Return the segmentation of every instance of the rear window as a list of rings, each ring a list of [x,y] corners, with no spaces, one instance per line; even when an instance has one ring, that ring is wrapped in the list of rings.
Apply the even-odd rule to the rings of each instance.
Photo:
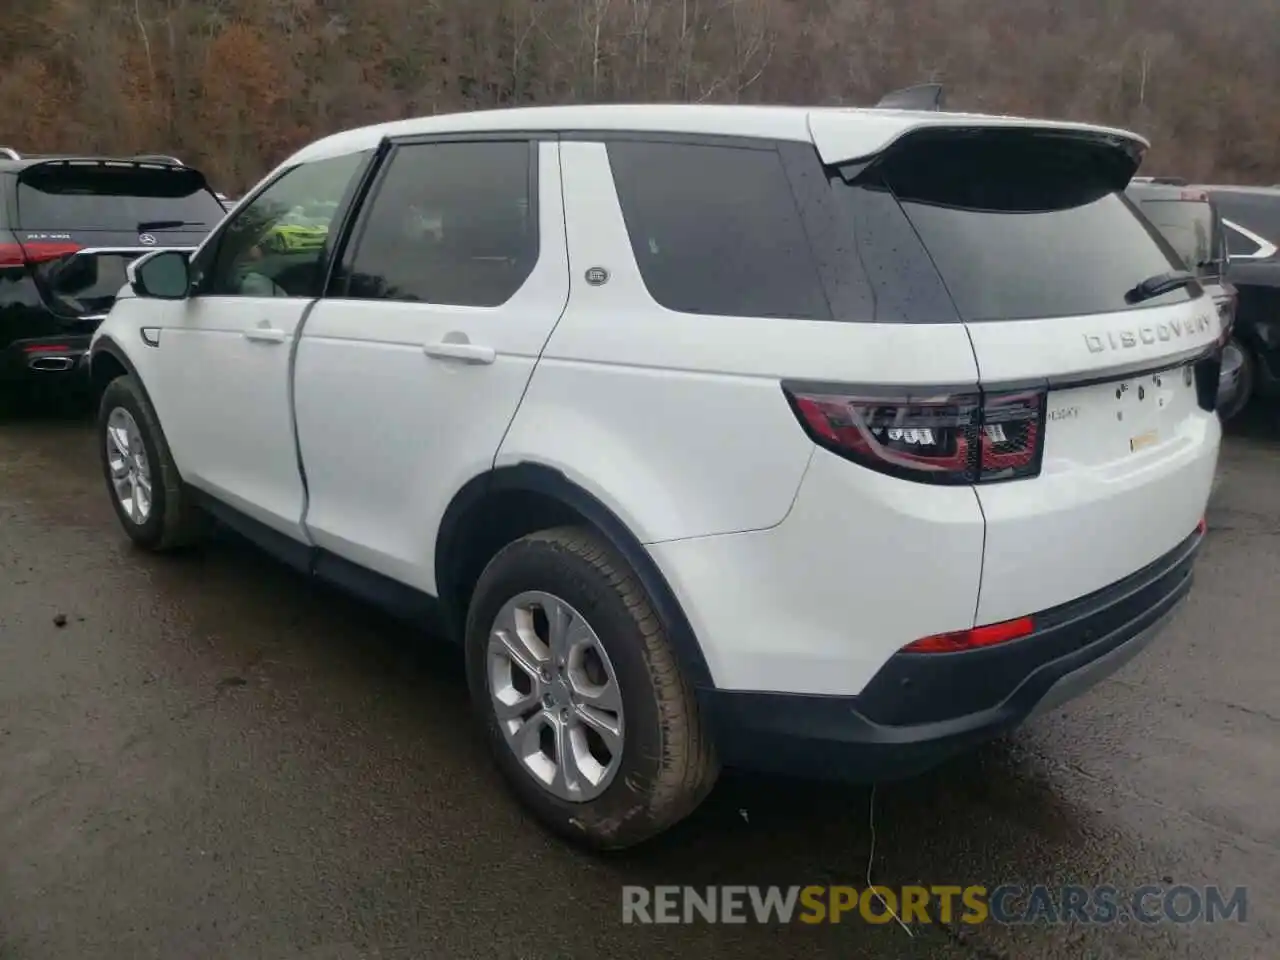
[[[1074,138],[985,132],[978,136],[920,137],[905,141],[869,173],[891,189],[928,251],[964,321],[1043,318],[1095,314],[1131,309],[1124,295],[1146,278],[1182,268],[1174,251],[1119,193],[1131,172],[1117,148]],[[1186,287],[1143,302],[1145,307],[1187,300],[1196,294]]]
[[[770,144],[761,148],[643,141],[619,141],[608,144],[609,157],[621,207],[640,272],[651,295],[661,305],[678,312],[727,316],[826,319],[832,318],[802,221],[779,154]]]
[[[1152,200],[1139,200],[1140,209],[1158,230],[1186,265],[1191,269],[1201,271],[1215,266],[1214,262],[1220,254],[1214,250],[1213,217],[1212,207],[1206,202],[1183,200]]]
[[[22,173],[17,190],[17,216],[20,227],[42,229],[50,228],[134,232],[143,230],[185,227],[213,227],[226,213],[199,173],[185,168],[158,170],[142,168],[53,165],[32,167]]]

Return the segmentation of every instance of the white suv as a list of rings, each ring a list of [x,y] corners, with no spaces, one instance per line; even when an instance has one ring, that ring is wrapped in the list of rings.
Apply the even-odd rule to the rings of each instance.
[[[194,253],[162,251],[143,259],[91,346],[106,480],[123,527],[137,543],[160,550],[188,542],[210,515],[303,569],[422,622],[465,646],[471,692],[504,774],[531,809],[555,830],[595,847],[626,847],[688,815],[725,765],[866,779],[911,775],[1068,697],[1137,652],[1187,593],[1221,436],[1213,405],[1220,324],[1212,302],[1122,195],[1146,145],[1132,133],[1063,123],[904,111],[691,106],[536,108],[417,119],[344,132],[307,146],[265,179]],[[326,242],[294,250],[263,242],[296,205],[331,209]]]

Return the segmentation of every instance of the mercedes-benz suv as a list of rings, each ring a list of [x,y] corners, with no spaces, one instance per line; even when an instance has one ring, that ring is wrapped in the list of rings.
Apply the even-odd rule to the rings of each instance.
[[[125,266],[141,254],[163,247],[194,248],[225,213],[201,173],[167,157],[115,158],[80,156],[24,156],[2,147],[4,156],[0,158],[0,393],[44,384],[62,387],[83,382],[82,362],[91,336],[126,281]]]

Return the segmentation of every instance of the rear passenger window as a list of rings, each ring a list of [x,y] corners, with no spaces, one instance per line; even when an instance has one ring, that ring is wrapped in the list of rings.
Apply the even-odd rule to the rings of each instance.
[[[620,203],[638,266],[651,296],[664,307],[678,312],[727,316],[832,319],[791,189],[776,149],[676,143],[615,141],[607,147]]]
[[[538,258],[538,222],[535,202],[536,148],[529,141],[482,141],[404,145],[397,148],[370,204],[350,265],[332,293],[337,296],[477,307],[496,307],[511,299],[530,275]]]

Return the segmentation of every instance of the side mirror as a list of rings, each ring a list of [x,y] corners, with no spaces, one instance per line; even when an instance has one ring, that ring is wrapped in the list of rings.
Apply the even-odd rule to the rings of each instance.
[[[188,255],[185,251],[163,250],[148,254],[130,264],[127,269],[127,277],[134,293],[141,297],[174,300],[186,299],[191,283]]]

